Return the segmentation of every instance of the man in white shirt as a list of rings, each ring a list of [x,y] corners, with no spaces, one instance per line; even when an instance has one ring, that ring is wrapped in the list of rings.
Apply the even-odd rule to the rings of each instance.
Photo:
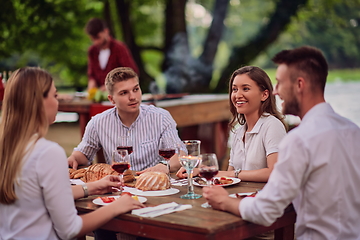
[[[272,60],[278,64],[276,76],[277,84],[274,93],[284,100],[282,107],[283,113],[299,116],[302,120],[301,124],[287,135],[282,141],[279,147],[278,160],[266,186],[255,198],[235,199],[229,198],[227,193],[222,187],[203,188],[203,195],[214,208],[232,213],[240,216],[245,220],[268,226],[283,214],[284,209],[292,202],[297,212],[297,219],[295,232],[297,239],[360,239],[360,192],[357,187],[360,182],[360,152],[358,148],[360,140],[360,128],[353,123],[335,113],[329,104],[325,102],[324,91],[328,69],[327,63],[321,52],[317,49],[306,46],[291,50],[285,50],[277,54]]]

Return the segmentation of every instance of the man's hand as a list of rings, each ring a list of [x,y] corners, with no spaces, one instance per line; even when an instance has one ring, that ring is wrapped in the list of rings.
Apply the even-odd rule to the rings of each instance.
[[[236,215],[240,216],[239,207],[240,199],[234,198],[229,197],[228,193],[223,187],[214,185],[215,186],[207,187],[203,187],[203,195],[206,199],[213,209],[230,212]]]
[[[181,167],[176,174],[177,177],[180,178],[187,178],[188,174],[186,172],[185,168]],[[196,176],[198,176],[200,172],[201,171],[197,168],[194,168],[193,171],[193,177]]]
[[[140,175],[141,174],[145,172],[163,172],[167,174],[169,171],[168,172],[168,167],[166,165],[162,164],[158,164],[154,166],[141,171],[136,172],[136,174]]]
[[[72,155],[68,157],[68,165],[74,169],[76,170],[78,167],[78,163],[75,158],[76,157]]]

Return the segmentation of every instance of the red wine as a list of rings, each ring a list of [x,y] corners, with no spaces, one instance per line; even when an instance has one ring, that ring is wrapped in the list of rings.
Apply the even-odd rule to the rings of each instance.
[[[212,169],[200,169],[200,176],[206,178],[204,179],[210,180],[215,176],[218,174],[218,170]]]
[[[121,163],[114,163],[112,166],[113,169],[117,172],[121,174],[123,174],[125,171],[126,170],[130,168],[130,164],[128,163],[123,163],[119,162]]]
[[[131,146],[119,146],[118,145],[117,150],[127,150],[129,155],[130,154],[133,152],[133,147]]]
[[[168,160],[175,154],[175,149],[172,149],[168,150],[159,150],[159,155]]]

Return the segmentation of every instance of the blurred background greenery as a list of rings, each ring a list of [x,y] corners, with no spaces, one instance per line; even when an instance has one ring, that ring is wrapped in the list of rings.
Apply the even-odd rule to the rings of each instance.
[[[186,86],[176,91],[197,92],[227,92],[227,82],[230,75],[236,68],[246,65],[255,65],[266,69],[273,80],[276,72],[270,58],[278,51],[303,45],[310,45],[320,48],[324,53],[332,70],[329,76],[329,81],[348,80],[360,80],[359,64],[360,60],[360,0],[219,0],[75,0],[0,0],[0,72],[11,71],[24,66],[39,66],[48,70],[55,78],[57,87],[61,90],[80,91],[85,89],[87,82],[86,70],[87,66],[87,50],[91,43],[83,28],[90,17],[101,17],[108,22],[112,35],[128,45],[139,67],[141,83],[144,92],[148,91],[149,84],[154,81],[165,91],[166,85],[184,79]],[[182,77],[173,78],[175,74]]]

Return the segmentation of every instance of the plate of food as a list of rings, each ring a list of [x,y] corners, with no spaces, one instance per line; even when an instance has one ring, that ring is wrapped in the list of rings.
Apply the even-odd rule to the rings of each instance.
[[[239,193],[231,194],[228,196],[235,198],[240,198],[251,197],[255,197],[257,193],[258,192],[247,192],[243,193]]]
[[[107,205],[111,203],[117,199],[118,198],[122,196],[118,195],[114,195],[112,196],[107,196],[99,197],[95,198],[92,202],[95,204],[100,205]],[[147,198],[139,196],[133,195],[132,197],[142,203],[145,203],[147,200]]]
[[[175,188],[171,188],[163,190],[162,190],[144,191],[136,188],[126,187],[124,187],[124,191],[130,192],[132,194],[142,196],[163,196],[172,195],[177,193],[181,190]]]
[[[214,177],[213,181],[214,185],[215,185],[224,186],[222,187],[233,185],[239,183],[241,180],[239,178],[223,177]],[[193,179],[193,183],[195,186],[199,186],[202,187],[207,186],[207,182],[205,178],[204,178],[197,177]]]

